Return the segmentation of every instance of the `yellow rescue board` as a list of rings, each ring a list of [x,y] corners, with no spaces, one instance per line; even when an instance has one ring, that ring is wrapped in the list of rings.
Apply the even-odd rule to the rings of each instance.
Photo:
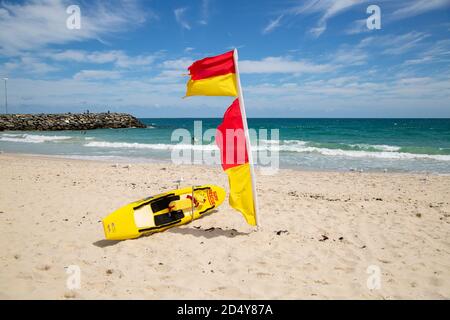
[[[147,234],[164,231],[170,228],[188,223],[193,220],[198,219],[213,209],[218,207],[224,200],[226,196],[225,190],[219,186],[211,185],[202,185],[204,186],[189,187],[175,190],[146,198],[129,204],[113,212],[102,220],[106,239],[111,240],[117,240],[132,239]]]

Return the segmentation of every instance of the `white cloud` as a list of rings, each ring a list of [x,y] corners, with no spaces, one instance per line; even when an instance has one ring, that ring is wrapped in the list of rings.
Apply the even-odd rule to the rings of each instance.
[[[199,22],[202,25],[207,25],[209,21],[210,2],[210,0],[202,0],[201,7],[201,18]]]
[[[103,111],[107,110],[125,112],[137,112],[135,108],[139,108],[141,114],[146,116],[153,115],[157,104],[164,110],[162,116],[170,114],[167,109],[176,110],[180,114],[192,115],[192,111],[196,108],[202,107],[198,114],[205,114],[205,110],[211,114],[211,108],[218,108],[217,116],[223,114],[224,99],[211,99],[199,97],[192,99],[182,99],[185,93],[185,82],[175,83],[155,82],[151,77],[132,80],[118,79],[116,75],[98,70],[85,70],[84,75],[69,79],[47,80],[39,79],[35,80],[19,78],[10,79],[8,96],[12,112],[53,112],[80,111],[88,108],[92,111]],[[101,77],[108,79],[115,78],[110,81],[94,81]]]
[[[413,31],[404,34],[396,35],[372,36],[365,38],[359,43],[358,47],[372,49],[377,48],[382,54],[393,55],[399,55],[417,48],[423,44],[423,40],[429,37],[431,35],[426,33],[420,32]]]
[[[190,24],[185,20],[185,16],[184,16],[187,9],[188,8],[184,7],[182,8],[178,8],[174,10],[174,12],[175,18],[178,24],[183,28],[190,30],[191,28]]]
[[[121,73],[119,71],[105,70],[81,70],[81,71],[75,74],[74,77],[75,80],[113,80],[118,79],[121,77]]]
[[[271,32],[277,28],[281,25],[281,20],[283,16],[284,15],[280,15],[275,19],[271,20],[267,25],[262,31],[263,34],[266,34]]]
[[[417,58],[413,59],[406,60],[404,65],[416,65],[432,63],[441,62],[450,62],[450,40],[448,39],[438,41],[432,45],[426,50],[420,53]]]
[[[180,7],[173,10],[176,22],[184,29],[191,30],[193,24],[198,25],[205,26],[209,24],[211,7],[211,0],[201,0],[200,7],[195,7],[196,15],[196,22],[189,22],[186,16],[186,14],[189,9],[188,7]]]
[[[445,57],[450,58],[450,39],[442,39],[444,40],[440,40],[435,43],[428,49],[424,52],[424,55],[428,55],[433,57],[434,58],[438,58]]]
[[[365,19],[360,19],[355,21],[354,21],[350,27],[345,30],[345,33],[350,35],[355,34],[363,33],[371,31],[371,30],[367,28],[367,20]]]
[[[24,73],[32,75],[41,75],[46,74],[50,72],[54,72],[59,70],[59,68],[55,66],[47,64],[48,63],[43,62],[37,58],[29,56],[25,56],[6,62],[0,67],[0,73],[8,75],[12,73]]]
[[[112,64],[111,69],[125,71],[142,71],[143,67],[147,67],[153,64],[156,59],[161,57],[161,53],[157,52],[153,54],[132,56],[128,55],[124,52],[119,50],[103,51],[96,51],[90,52],[82,50],[67,50],[61,51],[49,50],[45,50],[34,54],[26,52],[22,53],[20,57],[9,57],[7,61],[0,66],[0,74],[8,74],[12,77],[27,76],[33,77],[37,75],[42,76],[49,73],[57,71],[64,71],[69,66],[77,66],[77,64]],[[81,72],[78,76],[83,77],[87,75]]]
[[[327,21],[333,17],[347,11],[356,5],[361,5],[369,0],[309,0],[307,1],[303,1],[301,5],[293,7],[286,11],[290,14],[297,15],[320,14],[320,17],[315,27],[311,28],[310,31],[314,36],[318,37],[326,30],[327,26]]]
[[[429,36],[429,34],[418,32],[411,32],[406,34],[398,36],[388,36],[383,39],[383,45],[387,48],[382,52],[385,54],[401,54],[406,52],[416,47],[423,40]]]
[[[358,47],[351,47],[343,45],[335,52],[329,57],[331,61],[335,64],[346,66],[362,65],[366,63],[369,57],[368,53],[364,50]]]
[[[149,80],[153,83],[181,83],[186,84],[188,72],[187,68],[192,64],[194,60],[190,58],[180,58],[178,59],[170,60],[166,60],[157,65],[157,66],[160,71],[158,75]]]
[[[429,11],[435,10],[449,6],[450,6],[450,0],[416,0],[412,1],[408,1],[404,3],[403,7],[396,10],[389,17],[394,20],[407,18],[412,17],[425,13]]]
[[[67,29],[66,20],[69,16],[66,12],[66,8],[73,3],[63,0],[29,0],[24,3],[18,4],[2,1],[0,11],[0,52],[5,55],[17,55],[21,52],[43,48],[50,44],[62,44],[74,41],[82,41],[96,39],[111,33],[124,31],[130,26],[143,23],[148,16],[154,17],[151,12],[140,10],[134,0],[115,1],[110,3],[99,2],[92,6],[81,6],[81,29]]]
[[[116,67],[123,68],[127,68],[135,66],[143,66],[152,64],[158,55],[146,55],[130,56],[120,50],[87,52],[82,50],[64,50],[66,51],[48,52],[44,54],[47,57],[57,61],[73,61],[81,63],[93,63],[97,64],[114,63]]]
[[[308,30],[313,36],[318,37],[326,31],[328,21],[334,17],[349,11],[356,6],[360,6],[365,9],[361,13],[364,17],[366,8],[365,5],[372,4],[376,4],[380,5],[382,10],[382,15],[389,17],[383,21],[390,21],[403,19],[415,16],[434,10],[445,8],[450,6],[450,0],[412,0],[404,1],[378,0],[378,4],[370,0],[301,0],[299,5],[292,6],[282,11],[284,15],[297,16],[318,15],[318,19],[315,25]],[[354,34],[364,32],[368,29],[364,28],[366,19],[358,19],[345,32],[348,34]],[[279,27],[279,21],[275,26]],[[266,28],[271,25],[271,21]]]
[[[248,86],[244,89],[252,99],[273,99],[277,101],[284,100],[286,103],[293,104],[303,101],[307,102],[315,97],[322,98],[322,103],[331,104],[340,99],[348,104],[350,98],[353,105],[358,106],[358,101],[373,100],[375,108],[379,102],[395,99],[399,102],[399,106],[405,106],[406,104],[401,102],[416,100],[426,104],[432,101],[439,101],[440,104],[449,105],[446,99],[450,99],[450,78],[441,78],[425,77],[392,79],[383,83],[375,82],[354,76],[351,77],[340,77],[323,80],[308,81],[303,83],[285,83],[280,85],[269,83]]]
[[[429,63],[433,61],[432,57],[427,56],[425,57],[419,58],[406,60],[406,61],[402,64],[406,66],[411,65],[417,65]]]
[[[330,71],[335,67],[325,64],[316,64],[305,61],[299,60],[293,60],[288,57],[267,57],[260,60],[244,60],[240,61],[239,65],[241,73],[245,74],[254,73],[290,73],[294,74],[309,73],[320,73]]]
[[[166,69],[177,70],[187,72],[187,68],[194,62],[194,60],[189,58],[179,58],[181,59],[171,60],[167,60],[161,63],[162,68]]]

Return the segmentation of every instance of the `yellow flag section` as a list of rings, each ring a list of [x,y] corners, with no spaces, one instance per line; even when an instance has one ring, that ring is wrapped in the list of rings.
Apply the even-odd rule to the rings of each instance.
[[[204,59],[196,61],[188,68],[190,77],[190,79],[187,84],[187,89],[186,96],[238,96],[237,85],[233,55],[233,51],[231,51],[217,56],[204,58]]]
[[[241,165],[230,168],[225,171],[228,175],[230,188],[229,202],[232,207],[237,210],[241,212],[248,224],[256,227],[256,216],[253,199],[252,183],[250,167],[248,163]]]
[[[235,74],[231,74],[221,75],[205,79],[195,80],[189,80],[187,84],[187,91],[186,96],[196,96],[200,95],[207,96],[237,96],[236,87],[236,78]]]

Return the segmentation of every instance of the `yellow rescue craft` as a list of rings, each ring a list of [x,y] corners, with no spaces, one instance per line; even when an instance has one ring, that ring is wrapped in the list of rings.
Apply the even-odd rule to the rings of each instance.
[[[219,186],[211,185],[202,185],[204,186],[189,187],[175,190],[146,198],[129,204],[113,212],[102,220],[106,239],[111,240],[120,240],[136,238],[142,235],[164,231],[169,228],[185,224],[201,217],[206,213],[219,206],[224,200],[226,196],[225,190]]]

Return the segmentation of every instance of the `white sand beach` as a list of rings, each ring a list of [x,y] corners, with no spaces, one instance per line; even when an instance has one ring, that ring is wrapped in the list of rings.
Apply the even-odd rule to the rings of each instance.
[[[0,154],[0,225],[2,231],[0,261],[0,299],[102,299],[113,298],[152,299],[314,299],[450,299],[450,176],[416,174],[337,172],[310,172],[283,170],[272,176],[257,175],[257,188],[259,195],[261,228],[257,230],[247,226],[242,216],[225,203],[214,213],[187,225],[142,238],[118,242],[105,240],[100,220],[114,210],[132,201],[175,188],[174,181],[182,177],[184,186],[212,183],[228,188],[227,178],[220,168],[186,166],[158,163],[114,166],[112,162],[86,161],[36,156]],[[66,284],[69,276],[64,267],[78,265],[81,272],[81,288],[69,291]],[[380,288],[368,288],[369,271],[380,270]]]

